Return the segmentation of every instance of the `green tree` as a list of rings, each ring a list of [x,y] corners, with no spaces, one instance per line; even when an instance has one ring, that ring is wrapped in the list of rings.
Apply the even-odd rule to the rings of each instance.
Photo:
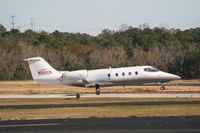
[[[0,23],[0,35],[4,34],[5,32],[6,34],[6,28],[2,25]]]
[[[199,79],[200,77],[200,51],[196,51],[198,52],[193,52],[187,53],[184,59],[183,68],[184,72],[183,70],[183,76],[187,78],[187,79],[191,79],[191,78],[195,79]]]

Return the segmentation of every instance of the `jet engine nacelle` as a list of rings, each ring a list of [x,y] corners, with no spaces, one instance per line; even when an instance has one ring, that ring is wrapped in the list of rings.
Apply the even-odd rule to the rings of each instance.
[[[70,73],[64,73],[62,74],[62,78],[66,80],[73,80],[74,81],[81,80],[81,78],[79,74],[75,74],[68,72]]]
[[[67,72],[63,73],[62,75],[62,79],[72,81],[85,80],[83,81],[87,80],[87,75],[88,77],[87,72],[87,70],[77,70],[79,71]]]

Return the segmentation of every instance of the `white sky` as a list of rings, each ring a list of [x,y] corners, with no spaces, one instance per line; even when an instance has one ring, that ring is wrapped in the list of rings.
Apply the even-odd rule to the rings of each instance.
[[[38,31],[43,30],[48,32],[52,32],[58,30],[64,32],[74,32],[87,33],[91,35],[96,35],[100,34],[103,29],[118,30],[121,24],[126,24],[137,28],[139,24],[148,23],[152,29],[154,26],[164,26],[168,28],[177,28],[184,29],[200,27],[200,0],[0,0],[0,24],[4,25],[9,31],[11,28],[11,15],[15,15],[15,22],[17,27],[22,31],[30,28],[31,17],[35,23],[35,30]]]

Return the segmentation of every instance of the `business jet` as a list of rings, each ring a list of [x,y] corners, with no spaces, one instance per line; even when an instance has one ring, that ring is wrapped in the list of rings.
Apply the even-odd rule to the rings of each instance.
[[[41,57],[34,57],[32,58],[24,59],[24,61],[28,62],[31,73],[33,78],[36,83],[43,84],[59,84],[75,86],[88,87],[95,87],[96,89],[96,95],[100,95],[100,87],[105,86],[118,86],[135,85],[149,83],[155,83],[160,82],[161,84],[161,90],[162,90],[166,89],[163,83],[171,81],[180,79],[180,76],[179,76],[161,71],[151,66],[138,66],[132,67],[112,68],[110,67],[106,69],[87,70],[65,71],[58,71],[56,70],[50,65]]]

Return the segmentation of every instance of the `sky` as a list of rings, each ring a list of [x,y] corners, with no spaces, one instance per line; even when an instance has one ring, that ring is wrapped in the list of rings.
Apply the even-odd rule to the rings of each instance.
[[[121,24],[125,24],[133,27],[137,27],[142,24],[147,23],[149,24],[150,28],[158,27],[173,28],[184,30],[186,29],[200,27],[200,0],[0,0],[0,24],[4,25],[9,31],[12,27],[11,23],[12,21],[11,15],[14,15],[15,28],[17,28],[22,32],[26,30],[31,28],[31,17],[34,25],[34,30],[38,32],[43,30],[48,32],[52,32],[56,30],[63,32],[70,32],[77,33],[77,32],[90,34],[95,36],[101,33],[103,29],[118,30]]]

